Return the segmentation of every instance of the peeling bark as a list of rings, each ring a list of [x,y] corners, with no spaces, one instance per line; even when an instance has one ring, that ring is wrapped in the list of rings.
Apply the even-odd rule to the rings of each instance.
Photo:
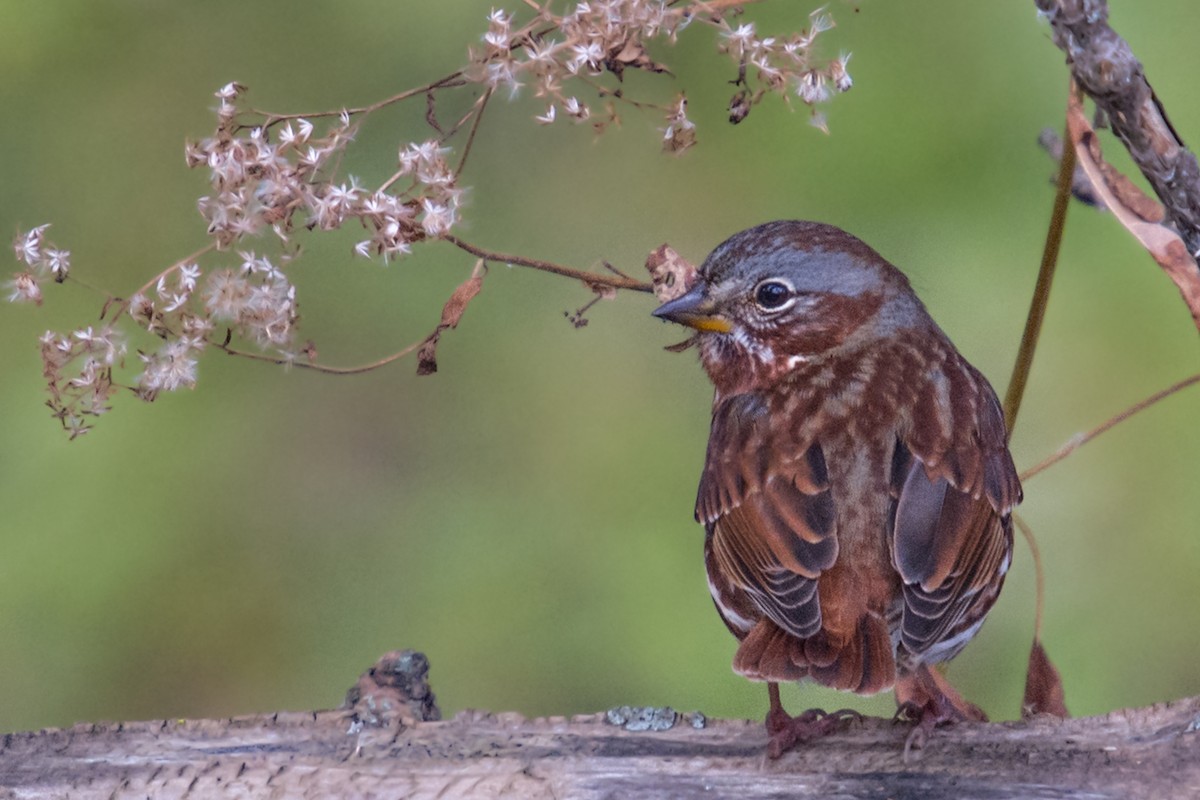
[[[761,722],[718,720],[699,728],[682,721],[668,730],[635,732],[610,724],[605,715],[526,720],[518,715],[465,712],[448,721],[423,722],[403,714],[373,727],[349,709],[226,719],[82,725],[70,729],[11,734],[0,741],[0,796],[28,798],[155,797],[395,797],[648,798],[812,796],[826,798],[1153,798],[1200,796],[1200,697],[1145,708],[1063,721],[1044,716],[1022,723],[963,724],[936,732],[919,758],[905,765],[901,754],[908,727],[873,718],[770,762],[764,758],[767,739]]]

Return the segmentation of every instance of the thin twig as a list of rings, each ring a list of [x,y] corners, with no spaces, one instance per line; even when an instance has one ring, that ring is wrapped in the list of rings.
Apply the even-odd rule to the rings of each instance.
[[[1041,553],[1034,534],[1032,530],[1019,514],[1013,513],[1013,520],[1028,545],[1034,562],[1036,587],[1035,592],[1035,623],[1034,636],[1035,642],[1041,639],[1045,590],[1045,577]]]
[[[1048,301],[1070,201],[1076,159],[1074,148],[1065,148],[1060,163],[1056,193],[1035,289],[1018,353],[1005,397],[1004,406],[1005,420],[1009,438],[1011,438],[1030,372]],[[1077,90],[1072,80],[1068,93],[1073,93]]]
[[[652,284],[617,275],[608,275],[581,270],[546,261],[515,255],[486,250],[452,235],[444,235],[444,240],[467,252],[491,262],[523,266],[579,280],[591,287],[601,286],[649,293],[653,291]]]
[[[708,13],[717,14],[729,9],[734,9],[757,2],[761,2],[763,0],[696,0],[690,4],[689,12],[696,13],[691,9],[700,9]]]
[[[488,103],[494,92],[494,88],[488,88],[475,104],[471,113],[474,113],[474,118],[458,164],[454,171],[456,180],[462,173],[471,150],[484,113]],[[455,134],[461,125],[460,121],[443,140],[444,141]]]
[[[337,367],[306,361],[240,350],[223,341],[209,339],[210,346],[232,355],[282,366],[302,368],[326,374],[345,375],[359,374],[372,371],[394,362],[415,351],[424,342],[426,337],[397,352],[373,362],[350,367]]]
[[[602,261],[602,266],[618,276],[632,280],[636,280],[609,262],[607,261]]]
[[[135,291],[129,298],[121,299],[110,296],[110,303],[116,306],[116,312],[112,318],[113,323],[124,313],[128,310],[131,298],[148,291],[153,286],[161,279],[172,272],[187,264],[195,262],[202,256],[216,249],[218,243],[212,242],[202,248],[176,261],[151,278]],[[106,310],[111,304],[106,303]]]
[[[1087,432],[1074,437],[1053,454],[1020,474],[1020,480],[1025,481],[1061,461],[1080,447],[1112,428],[1169,396],[1200,382],[1200,374],[1195,374],[1174,384],[1166,389],[1160,391],[1124,410]]]
[[[647,110],[665,112],[671,110],[673,104],[661,104],[635,100],[626,96],[623,91],[623,86],[609,87],[585,75],[578,75],[577,79],[594,90],[600,99],[612,98],[641,111]]]
[[[393,173],[380,187],[377,192],[382,193],[386,192],[395,182],[405,175],[409,174],[408,170],[400,169]]]
[[[262,128],[269,128],[281,122],[298,119],[311,119],[338,116],[344,113],[351,116],[370,113],[387,106],[441,88],[465,85],[468,81],[462,80],[462,71],[456,71],[450,74],[422,86],[406,90],[368,105],[360,107],[321,112],[280,114],[254,109],[250,112],[264,117]]]

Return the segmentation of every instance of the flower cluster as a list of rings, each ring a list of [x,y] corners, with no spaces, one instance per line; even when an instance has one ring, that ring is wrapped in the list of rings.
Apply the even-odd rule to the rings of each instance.
[[[815,11],[806,30],[786,38],[760,37],[752,23],[736,23],[741,13],[732,0],[559,0],[537,4],[522,23],[505,10],[492,10],[483,36],[461,71],[365,107],[304,116],[251,111],[245,104],[246,87],[234,81],[217,90],[216,127],[212,135],[184,146],[188,166],[207,170],[211,189],[196,202],[212,243],[202,251],[165,269],[125,300],[108,295],[102,315],[104,326],[42,336],[42,355],[52,410],[73,436],[88,431],[90,420],[108,410],[111,396],[121,387],[148,401],[164,391],[195,387],[199,359],[207,348],[328,370],[315,362],[315,348],[305,345],[306,363],[293,351],[299,306],[285,267],[300,254],[299,236],[306,231],[331,231],[356,223],[366,234],[352,247],[356,255],[388,261],[408,255],[416,244],[445,239],[480,258],[487,253],[454,235],[462,219],[465,192],[459,175],[489,98],[499,90],[515,95],[525,85],[547,105],[534,119],[545,126],[563,118],[602,129],[616,118],[616,103],[660,110],[666,122],[661,129],[664,150],[678,154],[695,144],[696,132],[682,91],[671,102],[657,106],[625,95],[624,71],[667,72],[649,53],[651,43],[672,43],[687,26],[702,25],[718,32],[718,49],[735,61],[737,93],[730,110],[731,121],[740,121],[767,93],[793,97],[812,107],[851,87],[844,57],[822,64],[813,57],[815,41],[833,25],[827,14]],[[424,99],[429,139],[399,142],[393,173],[375,183],[338,173],[342,158],[365,120],[376,110],[411,98]],[[68,280],[71,255],[46,239],[47,224],[17,235],[13,249],[21,268],[7,284],[10,301],[42,304],[44,282]],[[117,325],[125,316],[152,336],[155,346],[135,351],[142,370],[123,387],[113,376],[124,364],[127,346]],[[446,129],[437,120],[439,97],[462,86],[487,88],[465,115]],[[276,256],[249,249],[246,239],[265,237]],[[214,263],[211,251],[236,250],[239,263]],[[523,264],[570,276],[577,271],[522,259]],[[448,142],[467,130],[462,154],[453,158]],[[257,344],[263,355],[234,348],[233,337]],[[606,281],[584,281],[601,297]]]
[[[559,16],[545,11],[524,27],[514,27],[512,14],[496,9],[489,16],[483,51],[471,50],[468,76],[494,88],[505,87],[513,97],[527,80],[534,88],[535,97],[548,99],[547,110],[535,118],[542,124],[554,123],[561,110],[564,117],[580,122],[590,119],[591,108],[564,87],[575,78],[597,77],[608,71],[620,77],[626,67],[661,72],[666,70],[651,60],[644,49],[644,41],[661,36],[672,41],[691,18],[681,9],[672,9],[660,0],[595,0],[578,4],[568,13]]]
[[[373,235],[354,248],[360,255],[378,254],[387,259],[408,253],[414,242],[445,235],[458,220],[462,194],[445,159],[448,149],[433,140],[401,146],[397,171],[380,189],[368,190],[354,177],[339,181],[334,178],[334,161],[354,138],[357,128],[348,111],[341,112],[328,130],[318,137],[313,121],[300,117],[268,121],[246,128],[237,124],[239,98],[246,88],[233,82],[218,91],[218,127],[214,136],[186,146],[186,160],[190,167],[208,167],[214,192],[199,199],[198,206],[218,247],[224,248],[268,228],[282,243],[289,243],[299,211],[303,214],[303,227],[325,231],[339,229],[349,220],[357,220]],[[388,191],[397,181],[409,176],[409,184],[400,192]]]
[[[609,72],[620,80],[626,68],[665,73],[666,67],[651,59],[645,43],[660,39],[672,44],[687,25],[698,21],[718,30],[721,50],[737,63],[739,91],[731,105],[731,119],[738,123],[767,92],[796,97],[810,107],[829,100],[833,93],[846,91],[853,84],[846,70],[848,55],[823,64],[813,56],[817,36],[833,27],[832,18],[821,8],[811,14],[809,28],[785,38],[759,37],[753,23],[732,25],[712,3],[677,4],[658,0],[592,0],[575,4],[571,11],[557,16],[546,7],[528,24],[516,27],[513,15],[499,9],[490,12],[482,49],[472,49],[467,77],[495,88],[505,87],[513,96],[526,84],[532,85],[534,96],[548,100],[546,110],[534,117],[540,124],[552,124],[560,115],[579,123],[592,117],[592,108],[566,87],[582,83],[594,87],[594,80]],[[684,115],[685,103],[680,99],[663,109],[668,120],[664,133],[664,149],[678,153],[694,142],[694,126]],[[814,110],[813,123],[825,130],[824,117]],[[618,91],[599,89],[600,96],[622,96]],[[752,78],[758,85],[752,88],[747,84]]]
[[[796,96],[807,106],[814,107],[830,100],[833,94],[847,91],[854,85],[847,69],[849,53],[821,65],[812,55],[818,35],[833,28],[833,20],[822,8],[810,13],[810,24],[807,29],[783,38],[759,36],[754,23],[739,24],[736,28],[726,25],[722,33],[719,48],[739,64],[739,83],[744,86],[731,103],[731,121],[740,122],[752,105],[760,101],[765,94],[773,93],[786,98]],[[827,132],[825,116],[814,108],[811,120],[815,126]],[[748,85],[751,69],[759,87],[752,90]]]
[[[41,339],[41,354],[52,410],[74,438],[90,429],[89,419],[110,410],[109,400],[121,385],[114,377],[114,369],[123,366],[127,346],[116,324],[124,314],[162,342],[154,351],[137,351],[142,370],[128,388],[144,400],[154,400],[159,392],[195,387],[199,355],[211,344],[226,347],[226,343],[210,338],[218,325],[226,330],[226,342],[234,333],[273,351],[282,362],[296,358],[290,349],[298,317],[295,290],[282,269],[254,252],[242,251],[238,268],[215,269],[205,274],[197,263],[188,261],[171,266],[127,301],[111,300],[106,306],[107,323],[98,331],[90,327],[62,335],[49,330]]]
[[[110,399],[117,389],[113,382],[113,368],[123,363],[126,346],[120,334],[111,323],[97,331],[90,327],[62,335],[49,330],[39,339],[43,366],[49,397],[47,404],[73,439],[91,428],[90,420],[110,410]]]
[[[10,302],[32,302],[39,305],[43,302],[40,281],[51,278],[60,284],[67,279],[70,267],[70,252],[59,249],[45,239],[45,233],[50,226],[46,223],[25,233],[18,234],[13,243],[16,260],[27,268],[15,273],[8,285]]]
[[[238,269],[223,269],[208,274],[203,299],[205,325],[220,324],[257,343],[264,348],[272,348],[283,353],[291,343],[294,326],[298,319],[295,288],[282,270],[265,257],[260,257],[252,252],[241,252],[242,263]]]

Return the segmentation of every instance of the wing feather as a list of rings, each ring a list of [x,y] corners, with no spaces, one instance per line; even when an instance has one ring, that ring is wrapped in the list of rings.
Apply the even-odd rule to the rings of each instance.
[[[939,398],[928,398],[910,435],[897,442],[893,465],[894,516],[892,538],[894,564],[903,581],[904,606],[900,626],[900,639],[904,649],[926,663],[950,659],[973,635],[997,597],[1012,556],[1011,508],[1021,499],[1020,483],[1006,444],[1003,417],[998,400],[984,378],[960,358],[946,366],[947,393],[954,399],[951,424],[932,424],[942,412],[929,406]]]
[[[771,620],[782,631],[800,638],[812,636],[822,627],[817,578],[835,563],[838,551],[833,503],[823,453],[816,442],[777,442],[764,422],[768,404],[758,395],[749,394],[726,398],[714,411],[708,456],[697,499],[697,517],[708,527],[711,558],[709,583],[715,587],[725,586],[731,608],[738,598],[748,598],[761,615]],[[714,598],[721,607],[722,601],[714,588]]]

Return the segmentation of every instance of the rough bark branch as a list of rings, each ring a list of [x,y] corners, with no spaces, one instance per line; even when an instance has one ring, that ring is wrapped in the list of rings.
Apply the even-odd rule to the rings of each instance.
[[[760,721],[707,721],[699,714],[680,715],[669,709],[621,709],[604,714],[529,720],[515,714],[463,713],[443,723],[428,681],[429,661],[417,651],[388,652],[358,679],[340,710],[225,719],[80,725],[70,729],[10,734],[0,739],[0,797],[40,798],[373,797],[438,798],[648,798],[737,797],[741,800],[799,796],[853,798],[1150,798],[1196,796],[1200,786],[1200,698],[1070,721],[1044,715],[1021,723],[963,724],[935,733],[915,762],[906,763],[902,754],[909,727],[871,718],[771,761],[765,758],[767,735]]]
[[[515,714],[463,713],[445,722],[416,722],[410,714],[368,724],[350,710],[202,720],[83,725],[68,729],[12,734],[0,738],[0,797],[39,798],[447,797],[464,798],[740,798],[990,798],[1160,798],[1200,796],[1200,697],[1146,708],[1062,721],[1047,716],[1021,723],[964,724],[936,732],[918,759],[906,765],[901,754],[908,727],[872,718],[771,762],[764,758],[767,739],[761,722],[718,720],[698,729],[681,721],[669,730],[634,732],[607,723],[605,715],[527,720]]]
[[[1037,6],[1051,22],[1055,44],[1067,55],[1067,62],[1077,83],[1107,115],[1113,132],[1122,142],[1165,206],[1169,223],[1176,229],[1193,255],[1200,250],[1200,169],[1195,158],[1175,131],[1128,43],[1108,25],[1107,0],[1035,0]]]

